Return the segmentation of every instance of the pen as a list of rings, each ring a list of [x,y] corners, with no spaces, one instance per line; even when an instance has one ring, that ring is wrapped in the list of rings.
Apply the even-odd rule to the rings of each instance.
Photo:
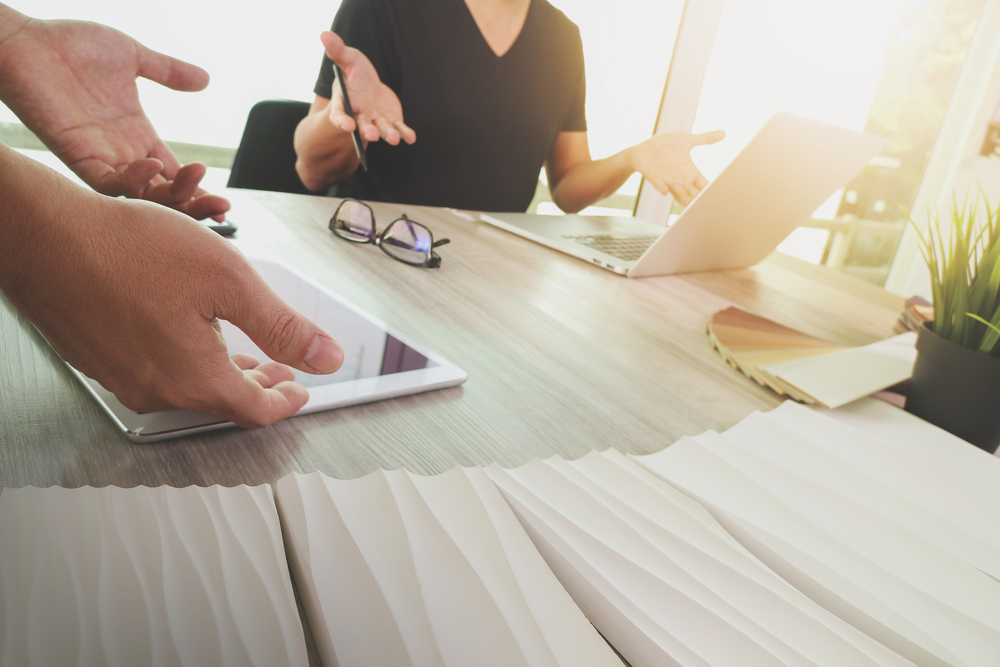
[[[362,144],[357,121],[354,115],[352,106],[350,101],[344,76],[338,64],[334,61],[333,66],[334,74],[339,84],[344,106],[346,112],[355,122],[355,128],[351,134],[356,153],[360,161],[362,168],[367,171],[367,164],[365,152]]]

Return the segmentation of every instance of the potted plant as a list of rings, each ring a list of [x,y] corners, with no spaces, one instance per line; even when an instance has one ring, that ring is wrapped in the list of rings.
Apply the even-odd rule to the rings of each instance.
[[[918,229],[919,245],[930,272],[934,321],[921,326],[916,346],[917,355],[906,403],[906,410],[991,453],[996,451],[1000,442],[1000,209],[994,212],[982,188],[970,206],[968,195],[960,208],[953,197],[950,224],[943,228],[936,212],[932,212],[926,236]]]

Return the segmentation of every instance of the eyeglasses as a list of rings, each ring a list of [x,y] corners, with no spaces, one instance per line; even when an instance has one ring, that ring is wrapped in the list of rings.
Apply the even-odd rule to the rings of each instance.
[[[442,260],[433,248],[449,243],[450,239],[442,239],[435,242],[431,230],[425,226],[408,218],[405,214],[390,224],[381,234],[377,233],[374,213],[368,205],[360,201],[348,198],[341,202],[330,221],[329,229],[343,239],[357,243],[373,243],[394,259],[410,265],[427,268],[438,268]]]

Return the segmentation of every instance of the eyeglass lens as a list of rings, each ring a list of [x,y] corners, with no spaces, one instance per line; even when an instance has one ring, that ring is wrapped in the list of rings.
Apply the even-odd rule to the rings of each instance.
[[[418,223],[403,218],[394,221],[383,234],[381,240],[381,246],[386,253],[406,263],[419,264],[426,262],[430,258],[433,241],[430,230]]]
[[[351,240],[364,241],[371,239],[375,233],[375,221],[371,211],[367,206],[360,202],[349,200],[344,200],[337,210],[335,221],[335,231],[340,235]]]

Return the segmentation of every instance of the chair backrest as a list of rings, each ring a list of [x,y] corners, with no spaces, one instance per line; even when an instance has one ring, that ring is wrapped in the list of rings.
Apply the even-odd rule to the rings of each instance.
[[[296,155],[293,144],[294,132],[298,123],[307,115],[310,104],[302,101],[284,100],[266,100],[256,103],[249,113],[242,138],[234,160],[228,183],[229,187],[263,190],[303,194],[313,194],[302,183],[295,170]]]

